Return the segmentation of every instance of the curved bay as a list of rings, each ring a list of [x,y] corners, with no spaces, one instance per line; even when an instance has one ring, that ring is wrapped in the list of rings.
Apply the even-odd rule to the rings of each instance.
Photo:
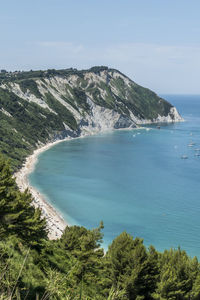
[[[166,96],[164,97],[176,106],[187,122],[181,123],[162,125],[160,131],[153,125],[151,130],[127,130],[110,132],[80,139],[76,139],[58,144],[40,155],[35,169],[29,178],[32,185],[45,195],[48,199],[62,214],[70,224],[78,224],[91,228],[97,226],[102,219],[105,225],[104,232],[104,243],[105,247],[119,234],[125,230],[135,236],[143,238],[146,245],[153,244],[159,251],[167,248],[180,246],[191,255],[198,255],[200,250],[200,221],[199,217],[200,213],[199,183],[200,173],[200,157],[195,156],[194,148],[200,148],[200,96]],[[187,146],[191,141],[197,144],[192,147]],[[181,155],[187,155],[189,159],[181,159]]]

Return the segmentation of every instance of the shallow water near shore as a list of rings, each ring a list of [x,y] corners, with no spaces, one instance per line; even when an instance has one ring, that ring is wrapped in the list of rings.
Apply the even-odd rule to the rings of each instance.
[[[64,142],[59,144],[40,154],[34,172],[29,175],[30,184],[35,186],[62,215],[68,223],[82,225],[91,228],[97,227],[100,221],[104,221],[104,243],[105,249],[112,240],[124,230],[133,235],[143,238],[146,246],[153,244],[157,250],[162,251],[167,248],[180,246],[192,256],[197,255],[200,259],[200,188],[199,184],[200,176],[200,156],[196,156],[200,151],[194,150],[200,148],[200,96],[163,96],[175,105],[186,121],[182,123],[161,125],[160,131],[154,126],[146,126],[150,129],[116,131]],[[189,159],[181,159],[181,155],[186,155]],[[189,143],[196,143],[189,147]]]

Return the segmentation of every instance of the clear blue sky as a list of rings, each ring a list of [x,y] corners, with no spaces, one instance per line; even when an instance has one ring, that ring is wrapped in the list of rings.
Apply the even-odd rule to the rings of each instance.
[[[185,93],[200,94],[200,0],[82,0],[5,0],[0,0],[0,68],[10,70],[20,70],[75,67],[79,69],[88,68],[95,65],[106,65],[118,69],[140,84],[150,88],[159,93]]]

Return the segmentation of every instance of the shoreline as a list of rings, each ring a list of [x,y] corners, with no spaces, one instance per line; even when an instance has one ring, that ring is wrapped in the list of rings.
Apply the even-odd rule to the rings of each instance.
[[[14,175],[17,185],[20,191],[24,192],[27,188],[30,193],[33,199],[32,203],[35,208],[39,208],[41,211],[41,216],[46,218],[48,234],[49,239],[53,240],[54,239],[60,238],[66,226],[69,225],[63,218],[59,212],[50,204],[43,194],[42,194],[34,187],[30,183],[28,179],[29,174],[34,171],[35,166],[38,160],[38,156],[43,152],[49,149],[59,143],[73,139],[74,138],[68,137],[61,140],[56,140],[55,142],[51,142],[35,150],[32,154],[27,157],[25,162],[22,168],[17,172]]]
[[[24,192],[27,188],[30,193],[33,199],[32,203],[35,208],[39,208],[41,211],[41,216],[46,218],[48,234],[49,239],[53,240],[60,238],[66,226],[71,226],[67,221],[66,222],[59,211],[53,207],[52,203],[49,203],[45,196],[41,193],[34,187],[30,183],[28,179],[29,174],[33,172],[36,164],[38,160],[38,156],[43,152],[49,149],[59,143],[76,139],[92,136],[92,135],[115,131],[116,130],[135,130],[142,129],[149,130],[153,128],[139,126],[134,128],[125,128],[104,130],[102,131],[86,132],[81,135],[77,137],[67,137],[63,139],[54,141],[34,150],[33,154],[32,154],[27,157],[25,162],[21,169],[13,175],[16,181],[18,187],[21,192]]]

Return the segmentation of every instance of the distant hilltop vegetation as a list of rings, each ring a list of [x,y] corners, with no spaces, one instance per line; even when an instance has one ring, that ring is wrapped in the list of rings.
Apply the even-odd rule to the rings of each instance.
[[[11,158],[11,162],[14,169],[21,167],[24,160],[27,155],[31,154],[33,150],[51,141],[64,138],[68,136],[75,137],[113,129],[126,128],[133,128],[143,124],[163,122],[174,122],[182,120],[176,109],[176,108],[150,90],[139,85],[117,70],[102,66],[80,71],[75,69],[19,72],[8,72],[5,70],[1,70],[0,75],[0,151],[6,156]]]

